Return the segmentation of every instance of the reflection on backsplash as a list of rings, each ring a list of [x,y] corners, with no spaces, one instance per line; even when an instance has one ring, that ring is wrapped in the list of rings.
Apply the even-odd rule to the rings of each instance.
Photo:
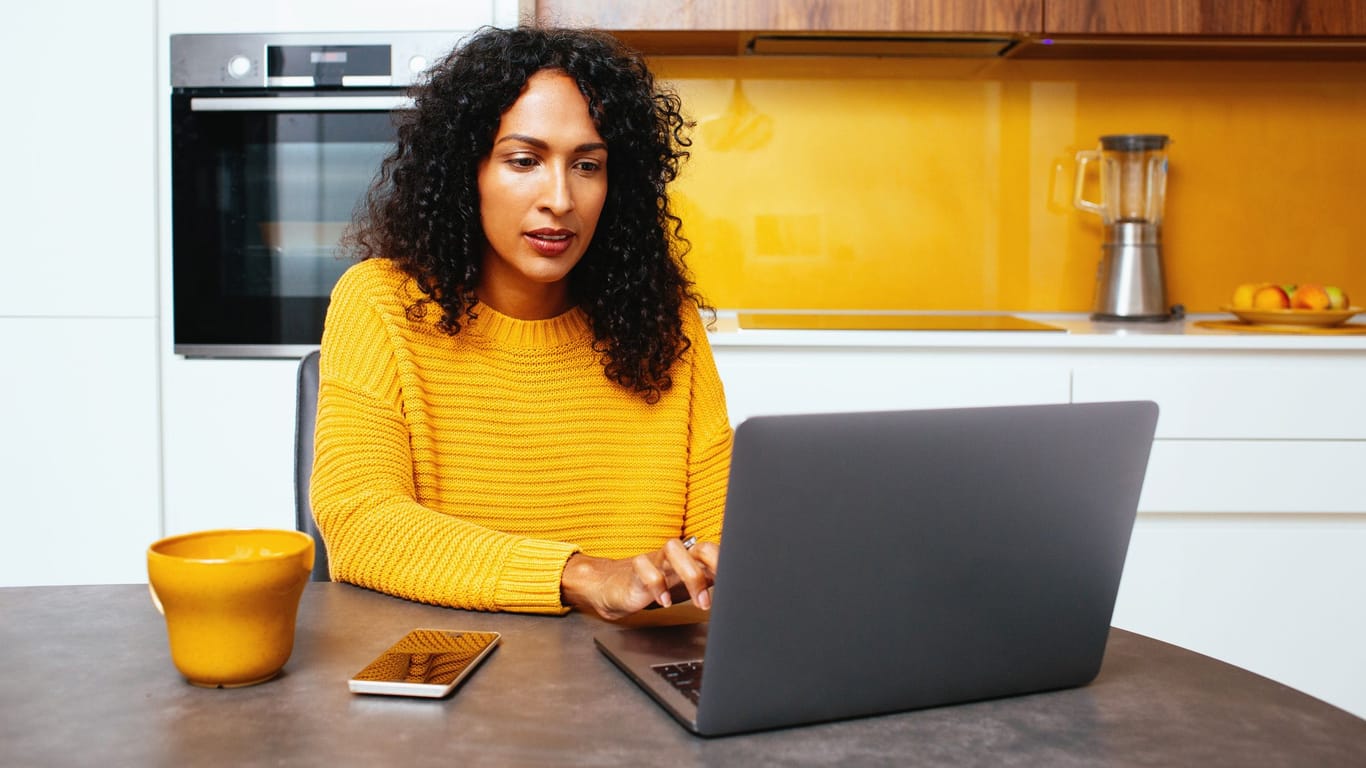
[[[731,98],[722,112],[701,122],[698,127],[702,137],[713,152],[743,151],[750,152],[763,149],[772,137],[773,121],[769,115],[757,112],[744,95],[741,80],[735,78]]]
[[[1218,310],[1236,283],[1260,280],[1334,282],[1366,299],[1366,260],[1353,253],[1366,239],[1359,187],[1366,174],[1366,63],[1166,62],[867,59],[662,58],[652,60],[656,72],[677,89],[695,126],[691,157],[673,191],[693,249],[688,261],[706,297],[718,307],[1048,311],[1089,312],[1102,236],[1099,219],[1071,208],[1073,157],[1108,133],[1163,132],[1173,137],[1164,240],[1167,298],[1193,312]]]

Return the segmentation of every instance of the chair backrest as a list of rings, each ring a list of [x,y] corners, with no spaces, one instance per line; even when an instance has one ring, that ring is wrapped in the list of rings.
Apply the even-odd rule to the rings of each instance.
[[[296,519],[296,529],[310,534],[315,542],[315,559],[311,578],[316,581],[330,581],[327,552],[324,541],[316,526],[310,503],[310,484],[313,462],[319,376],[319,351],[314,350],[303,357],[299,363],[296,393],[295,457],[294,466]]]

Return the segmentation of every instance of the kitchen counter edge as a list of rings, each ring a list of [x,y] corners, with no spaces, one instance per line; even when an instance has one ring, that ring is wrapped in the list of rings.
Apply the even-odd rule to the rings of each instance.
[[[712,347],[978,348],[1007,349],[1223,350],[1312,351],[1366,351],[1366,323],[1351,323],[1363,329],[1362,334],[1256,333],[1212,330],[1195,325],[1198,321],[1230,319],[1224,314],[1194,315],[1167,322],[1095,322],[1085,315],[1010,313],[1017,317],[1053,325],[1062,331],[1012,330],[1008,331],[830,330],[775,330],[739,328],[736,310],[718,310],[708,336]]]

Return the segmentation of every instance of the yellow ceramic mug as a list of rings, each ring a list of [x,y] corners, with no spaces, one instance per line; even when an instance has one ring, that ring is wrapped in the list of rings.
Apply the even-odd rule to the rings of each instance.
[[[212,530],[170,537],[154,543],[147,552],[149,584],[154,602],[165,616],[172,659],[176,667],[192,684],[208,687],[237,687],[263,682],[277,675],[292,653],[298,602],[309,579],[314,558],[314,543],[310,535],[292,530]]]

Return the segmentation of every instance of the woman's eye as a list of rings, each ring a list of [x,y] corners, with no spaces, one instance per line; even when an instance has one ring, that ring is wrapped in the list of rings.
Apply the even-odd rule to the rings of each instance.
[[[602,168],[601,163],[595,160],[581,160],[575,164],[575,168],[580,171],[586,173],[593,173],[598,171]]]
[[[510,157],[507,163],[517,169],[525,169],[534,167],[537,164],[535,158],[524,156]]]

